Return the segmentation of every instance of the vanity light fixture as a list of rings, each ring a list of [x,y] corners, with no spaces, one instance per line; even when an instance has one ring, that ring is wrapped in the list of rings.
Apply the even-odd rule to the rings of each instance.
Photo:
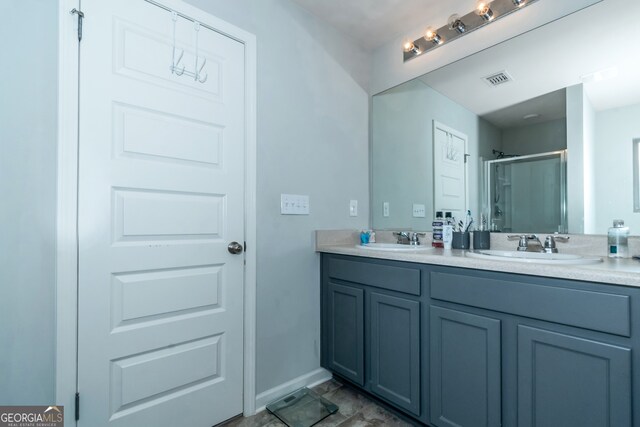
[[[482,17],[485,21],[490,21],[494,19],[494,14],[490,6],[489,5],[488,1],[481,0],[477,2],[476,9],[476,13],[477,15]]]
[[[450,17],[447,24],[439,28],[429,28],[425,31],[424,36],[414,40],[406,39],[402,41],[403,51],[403,58],[404,62],[408,61],[433,49],[437,48],[505,16],[516,11],[521,10],[538,1],[539,0],[478,0],[475,9],[463,16],[455,14]]]
[[[462,34],[462,33],[466,32],[466,25],[465,25],[457,14],[453,14],[449,19],[449,29],[455,30],[458,34]]]
[[[430,27],[425,31],[425,33],[424,37],[427,41],[431,42],[436,45],[439,45],[443,43],[442,37],[434,30]]]

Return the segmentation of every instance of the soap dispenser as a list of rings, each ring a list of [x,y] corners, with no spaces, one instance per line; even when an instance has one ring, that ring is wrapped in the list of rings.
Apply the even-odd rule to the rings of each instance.
[[[629,254],[628,245],[629,227],[624,227],[624,220],[613,220],[613,227],[609,228],[608,233],[608,256],[611,258],[628,258]]]

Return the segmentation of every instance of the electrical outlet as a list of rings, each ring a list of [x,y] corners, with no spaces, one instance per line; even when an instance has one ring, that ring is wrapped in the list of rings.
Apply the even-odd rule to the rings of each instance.
[[[383,217],[389,217],[389,202],[383,202]]]
[[[281,194],[281,215],[309,215],[309,195],[301,195]]]
[[[419,218],[423,218],[426,216],[426,212],[425,205],[423,204],[413,204],[413,217]]]
[[[358,213],[358,201],[356,200],[350,200],[349,211],[350,216],[353,217],[357,217]]]

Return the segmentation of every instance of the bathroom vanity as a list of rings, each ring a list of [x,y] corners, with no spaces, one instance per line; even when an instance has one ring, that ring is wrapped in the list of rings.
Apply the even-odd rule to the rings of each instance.
[[[441,427],[554,426],[571,427],[640,426],[640,287],[635,286],[633,275],[627,273],[607,274],[607,264],[596,268],[504,265],[501,272],[491,271],[499,264],[467,259],[463,253],[453,256],[409,254],[373,255],[367,250],[321,247],[322,366],[341,378],[381,399],[407,415],[425,424]],[[603,279],[595,281],[574,280],[581,275]],[[542,277],[536,271],[548,276],[554,274],[574,279]]]

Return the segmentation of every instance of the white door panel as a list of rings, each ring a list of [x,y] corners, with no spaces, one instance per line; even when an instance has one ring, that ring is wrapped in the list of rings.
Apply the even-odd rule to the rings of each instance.
[[[199,54],[207,58],[205,83],[171,73],[173,23],[171,13],[142,0],[83,0],[83,10],[87,18],[81,47],[79,213],[79,391],[81,395],[81,426],[211,426],[242,412],[243,324],[243,255],[232,255],[226,250],[229,241],[244,241],[244,45],[201,26],[198,32]],[[192,71],[195,60],[195,31],[193,22],[178,17],[176,28],[177,45],[185,49],[183,64]]]
[[[463,134],[434,121],[433,125],[434,161],[433,167],[434,175],[434,211],[451,212],[454,218],[462,219],[466,213],[468,204],[466,164],[465,159],[467,144],[467,137]]]

